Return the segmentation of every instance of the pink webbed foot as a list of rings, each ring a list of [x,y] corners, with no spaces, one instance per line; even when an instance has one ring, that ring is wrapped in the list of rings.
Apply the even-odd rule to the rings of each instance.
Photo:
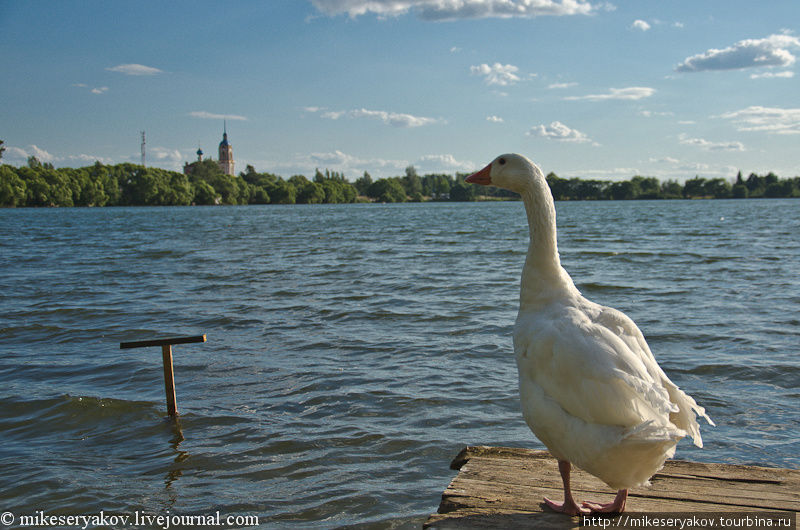
[[[545,504],[554,511],[570,515],[590,514],[590,509],[583,508],[575,502],[571,492],[570,483],[570,476],[571,464],[567,461],[558,460],[558,467],[562,478],[564,493],[564,502],[556,502],[544,497]]]
[[[591,513],[622,513],[624,510],[628,492],[626,488],[618,492],[614,500],[610,503],[601,504],[590,502],[582,502],[582,507],[589,509]]]
[[[557,502],[547,498],[544,498],[545,505],[557,512],[569,515],[582,515],[591,513],[591,509],[580,507],[571,497],[563,502]]]

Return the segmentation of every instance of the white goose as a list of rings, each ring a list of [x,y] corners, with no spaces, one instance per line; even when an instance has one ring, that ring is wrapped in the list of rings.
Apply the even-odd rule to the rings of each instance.
[[[623,512],[629,488],[645,485],[674,453],[677,442],[686,435],[691,436],[696,446],[703,447],[696,415],[714,425],[702,407],[673,383],[658,365],[641,332],[632,320],[620,311],[591,302],[582,296],[560,263],[556,239],[555,207],[549,187],[540,169],[523,155],[507,154],[498,157],[483,169],[467,178],[467,182],[501,187],[520,194],[525,204],[530,233],[530,244],[521,279],[520,305],[513,340],[519,375],[519,386],[523,416],[533,432],[557,459],[564,486],[564,502],[558,502],[545,498],[546,505],[557,511],[574,515],[591,512]],[[583,502],[580,507],[573,498],[570,489],[571,463],[596,476],[618,492],[613,502],[606,504]]]

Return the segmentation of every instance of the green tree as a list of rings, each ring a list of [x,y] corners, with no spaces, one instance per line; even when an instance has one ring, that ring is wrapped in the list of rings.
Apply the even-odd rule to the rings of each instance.
[[[416,171],[415,167],[412,165],[405,168],[405,175],[402,179],[401,183],[407,196],[413,198],[411,199],[417,202],[422,201],[422,182]]]
[[[745,183],[748,190],[748,195],[750,198],[763,197],[766,188],[766,184],[765,179],[761,177],[754,173],[751,173]]]
[[[709,180],[704,183],[703,187],[705,195],[715,198],[729,198],[732,196],[731,185],[727,180],[720,178],[715,178]]]
[[[362,195],[366,195],[368,188],[373,184],[373,180],[370,174],[365,170],[363,176],[357,179],[354,184],[358,194]]]
[[[0,206],[9,207],[26,206],[26,184],[9,165],[2,165],[0,168]]]
[[[266,189],[271,199],[271,203],[276,204],[295,204],[296,200],[296,190],[293,185],[281,179],[280,179]]]
[[[683,194],[685,198],[699,198],[705,196],[705,179],[697,176],[693,179],[688,179],[684,185]]]
[[[325,180],[322,184],[315,182],[307,182],[301,186],[294,184],[297,191],[295,199],[297,203],[308,204],[320,204],[326,201],[326,197]]]
[[[609,192],[612,199],[617,200],[630,200],[636,198],[635,188],[633,183],[630,181],[620,181],[618,182],[613,182],[609,188]]]
[[[406,198],[405,190],[400,182],[397,178],[378,179],[369,187],[367,196],[381,202],[405,202]]]
[[[765,191],[764,196],[768,198],[788,198],[794,196],[794,190],[793,181],[787,179],[781,180],[768,184]]]
[[[680,183],[674,180],[667,180],[661,184],[661,197],[667,199],[678,199],[683,198],[683,188]]]
[[[463,178],[459,178],[451,187],[450,192],[450,201],[474,201],[476,197],[476,188],[478,185],[464,182]]]
[[[742,176],[742,172],[738,171],[734,184],[731,191],[731,196],[736,199],[747,198],[748,196],[748,190]]]
[[[221,198],[210,184],[204,181],[198,181],[193,186],[194,190],[193,203],[199,205],[212,205],[221,203]]]
[[[569,180],[557,176],[554,172],[550,172],[546,177],[546,180],[551,190],[554,200],[560,201],[572,199]]]
[[[2,159],[3,152],[5,151],[4,142],[3,140],[0,140],[0,159]]]
[[[449,195],[451,186],[451,177],[443,174],[427,174],[421,178],[422,182],[422,195],[431,197],[434,200],[442,200],[449,199]]]
[[[639,188],[635,198],[639,199],[658,199],[662,198],[661,191],[661,187],[659,181],[654,177],[650,177],[634,176],[631,181],[635,188]]]

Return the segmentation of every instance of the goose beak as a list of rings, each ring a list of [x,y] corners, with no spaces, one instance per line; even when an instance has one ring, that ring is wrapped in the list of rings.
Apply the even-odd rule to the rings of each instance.
[[[491,176],[491,163],[479,171],[465,178],[465,182],[477,184],[482,185],[492,185]]]

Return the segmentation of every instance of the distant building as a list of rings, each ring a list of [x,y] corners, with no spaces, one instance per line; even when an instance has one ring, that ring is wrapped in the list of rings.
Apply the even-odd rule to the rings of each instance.
[[[234,168],[233,146],[228,142],[226,128],[226,124],[224,124],[224,129],[223,138],[219,145],[219,158],[218,162],[221,169],[225,174],[233,176],[235,175]]]
[[[219,145],[219,158],[217,162],[220,169],[223,173],[231,176],[235,176],[235,164],[232,145],[229,142],[227,136],[226,123],[224,123],[223,138]],[[203,162],[203,151],[199,147],[197,151],[197,161],[184,164],[184,174],[188,175],[193,173],[194,167]]]

